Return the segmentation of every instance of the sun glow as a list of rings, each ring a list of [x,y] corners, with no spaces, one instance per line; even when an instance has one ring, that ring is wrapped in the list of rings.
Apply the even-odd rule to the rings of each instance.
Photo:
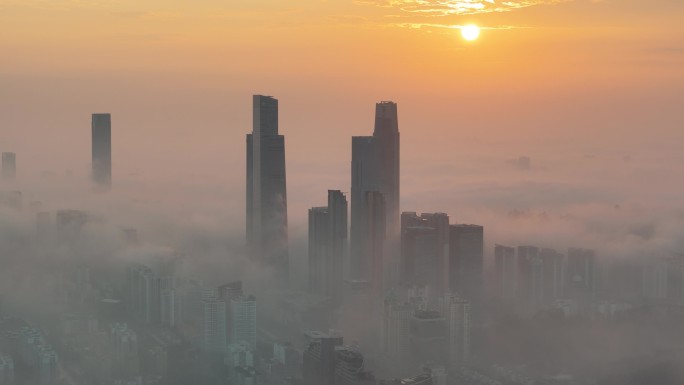
[[[464,39],[468,41],[472,41],[476,40],[479,36],[480,32],[480,28],[478,26],[474,25],[469,25],[463,26],[459,29],[461,29],[461,34]]]

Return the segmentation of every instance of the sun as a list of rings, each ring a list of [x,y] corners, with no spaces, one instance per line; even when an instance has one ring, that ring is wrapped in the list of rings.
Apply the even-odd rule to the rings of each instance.
[[[468,41],[472,41],[476,40],[479,36],[480,32],[480,28],[476,25],[470,24],[471,25],[466,25],[461,27],[461,34],[464,39]]]

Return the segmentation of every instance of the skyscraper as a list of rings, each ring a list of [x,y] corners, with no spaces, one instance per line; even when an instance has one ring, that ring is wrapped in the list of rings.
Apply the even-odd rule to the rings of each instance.
[[[375,125],[373,136],[376,140],[376,145],[378,166],[379,190],[385,196],[388,237],[392,238],[398,238],[399,227],[400,199],[400,136],[398,128],[398,121],[397,104],[390,101],[384,101],[376,104]]]
[[[496,296],[500,299],[511,299],[515,297],[517,290],[517,269],[515,248],[501,245],[495,245],[495,286]]]
[[[2,178],[5,180],[14,180],[16,177],[16,154],[11,152],[2,152]]]
[[[368,257],[364,252],[364,246],[367,234],[363,232],[363,225],[366,216],[364,212],[365,202],[365,191],[378,191],[377,166],[375,144],[375,137],[352,137],[352,159],[351,208],[350,245],[350,253],[349,272],[352,279],[370,279],[368,268]]]
[[[397,298],[390,296],[384,300],[384,308],[382,334],[382,352],[392,367],[400,371],[402,367],[406,368],[409,366],[411,349],[409,338],[410,334],[410,323],[411,317],[416,308],[414,304],[406,302],[401,302]]]
[[[336,301],[340,300],[343,283],[343,270],[345,257],[347,249],[347,199],[340,190],[328,190],[328,206],[322,207],[315,207],[309,210],[309,291],[331,297]]]
[[[397,105],[393,102],[381,102],[376,104],[374,136],[352,137],[352,144],[351,239],[350,252],[350,274],[353,279],[370,279],[370,266],[366,261],[371,258],[364,251],[365,239],[367,235],[363,230],[363,223],[368,214],[364,213],[365,203],[365,194],[369,191],[376,191],[382,194],[385,200],[386,234],[389,249],[394,253],[398,252],[399,244],[399,181],[400,137],[398,128]]]
[[[449,231],[449,216],[444,213],[424,213],[419,216],[414,212],[403,212],[401,216],[401,241],[400,282],[407,284],[429,285],[431,292],[441,294],[448,291],[448,279],[447,275]]]
[[[522,304],[526,305],[531,309],[536,309],[544,303],[544,279],[542,261],[539,255],[540,248],[533,246],[518,246],[517,250],[518,280],[518,297]]]
[[[383,194],[376,191],[368,191],[365,195],[365,201],[364,212],[366,216],[363,227],[366,238],[364,254],[369,257],[370,267],[370,279],[373,290],[378,298],[384,293],[385,277],[384,263],[385,257],[386,225],[386,202]]]
[[[589,306],[595,298],[596,292],[597,275],[596,256],[594,250],[577,248],[569,248],[567,258],[567,264],[566,295],[573,299],[577,300],[584,306]]]
[[[483,255],[484,233],[483,227],[478,225],[458,224],[450,226],[449,267],[449,281],[452,294],[456,293],[463,298],[469,300],[473,305],[478,304],[481,298],[483,289]]]
[[[330,336],[326,334],[318,333],[317,337],[309,345],[303,354],[302,375],[304,385],[334,385],[336,361],[336,348],[341,346],[343,342],[343,338],[338,336]]]
[[[446,295],[442,301],[442,311],[446,319],[447,324],[448,350],[450,364],[454,366],[461,365],[469,361],[470,357],[470,342],[471,338],[470,311],[470,303],[453,295]]]
[[[241,295],[230,300],[230,323],[232,329],[230,339],[230,343],[247,343],[251,349],[256,350],[256,298],[251,295]]]
[[[97,113],[92,115],[92,178],[98,188],[105,191],[111,187],[112,167],[112,162],[111,123],[111,115],[108,113]]]
[[[220,354],[225,354],[228,344],[225,325],[226,323],[226,302],[218,298],[215,293],[207,291],[203,293],[201,302],[202,306],[202,323],[201,346],[203,351],[207,353]]]
[[[540,251],[540,256],[542,260],[544,275],[544,293],[545,303],[549,304],[558,299],[562,298],[564,294],[563,291],[565,279],[565,256],[553,249],[545,248]]]
[[[288,277],[288,245],[286,179],[284,138],[278,131],[278,100],[269,96],[253,95],[253,132],[246,135],[246,231],[248,252],[252,259],[275,268],[280,278]]]

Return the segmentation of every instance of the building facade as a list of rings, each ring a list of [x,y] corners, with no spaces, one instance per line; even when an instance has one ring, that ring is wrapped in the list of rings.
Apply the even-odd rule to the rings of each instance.
[[[284,136],[279,134],[278,125],[278,100],[269,96],[253,95],[253,130],[246,138],[246,229],[248,253],[253,260],[275,268],[280,278],[286,279],[289,270],[288,257],[287,204],[285,154]]]

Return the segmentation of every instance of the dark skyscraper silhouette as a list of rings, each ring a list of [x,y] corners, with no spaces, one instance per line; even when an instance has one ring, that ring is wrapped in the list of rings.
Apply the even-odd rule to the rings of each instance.
[[[399,281],[404,284],[412,284],[427,285],[431,288],[431,292],[440,295],[448,291],[447,283],[447,256],[449,237],[449,216],[444,213],[424,213],[420,215],[414,212],[403,212],[401,216],[401,259],[399,269]]]
[[[344,262],[347,250],[348,228],[347,214],[348,210],[347,200],[343,193],[337,190],[328,190],[328,207],[315,207],[309,210],[309,287],[310,291],[333,298],[336,302],[341,299],[343,280]]]
[[[2,178],[5,180],[14,180],[16,177],[16,154],[11,152],[2,152]]]
[[[399,232],[400,204],[400,136],[398,128],[398,123],[397,104],[389,101],[385,101],[376,104],[375,125],[373,136],[376,138],[376,145],[378,168],[379,190],[385,198],[388,236],[396,240]]]
[[[449,265],[449,282],[452,293],[456,293],[475,304],[479,304],[482,296],[483,288],[484,230],[482,226],[476,225],[459,224],[450,226]]]
[[[370,279],[372,275],[370,261],[371,257],[365,248],[367,234],[363,229],[367,215],[364,211],[366,206],[365,201],[365,194],[369,191],[376,191],[383,195],[384,201],[386,238],[388,242],[386,250],[392,250],[393,254],[398,253],[399,231],[399,178],[400,140],[398,127],[397,106],[395,102],[381,102],[376,104],[374,136],[352,137],[352,148],[351,234],[350,257],[350,274],[353,279]]]
[[[247,167],[246,184],[246,229],[248,253],[252,259],[275,268],[283,280],[288,275],[288,246],[286,176],[284,137],[278,133],[278,100],[269,96],[253,95],[253,132],[246,137],[246,163]]]
[[[370,276],[371,284],[377,296],[381,296],[384,292],[385,284],[385,244],[387,231],[386,217],[386,201],[382,193],[375,191],[369,191],[365,193],[365,203],[364,212],[366,216],[363,226],[363,231],[365,235],[364,254],[369,257],[370,267]]]
[[[111,123],[111,115],[108,113],[97,113],[92,115],[92,178],[98,189],[105,190],[111,188],[112,166]]]

